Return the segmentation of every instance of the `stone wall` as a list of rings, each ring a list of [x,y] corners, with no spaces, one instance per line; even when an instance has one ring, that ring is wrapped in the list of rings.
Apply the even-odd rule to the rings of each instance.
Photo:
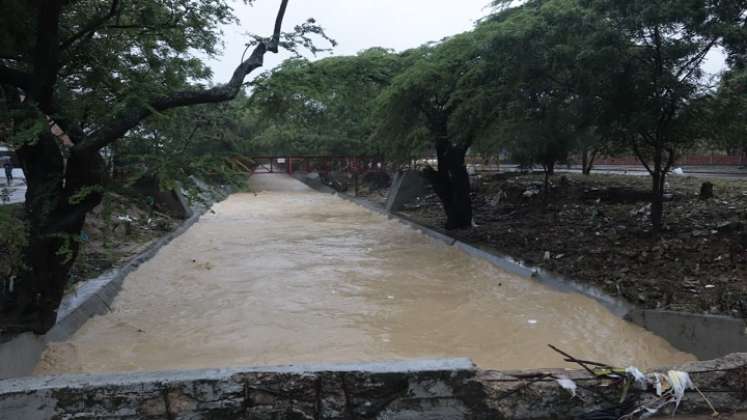
[[[595,378],[584,372],[555,370],[522,372],[502,372],[477,370],[468,359],[450,359],[355,365],[327,365],[250,369],[232,369],[163,373],[139,373],[123,375],[74,375],[43,378],[25,378],[0,381],[0,419],[268,419],[402,419],[520,419],[573,418],[599,410],[613,411],[620,406],[621,386],[609,380]],[[747,354],[737,354],[718,361],[693,363],[680,368],[690,372],[693,379],[719,411],[725,414],[747,410]],[[711,412],[706,403],[697,393],[687,393],[679,409],[679,414],[707,414]],[[632,390],[628,393],[630,406],[653,403],[657,398],[653,393]],[[571,377],[580,387],[575,397],[559,385],[555,377]]]

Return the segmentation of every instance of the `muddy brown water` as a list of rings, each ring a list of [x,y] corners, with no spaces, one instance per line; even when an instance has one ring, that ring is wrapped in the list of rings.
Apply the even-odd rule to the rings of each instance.
[[[502,369],[567,367],[560,357],[546,347],[551,343],[578,357],[622,366],[635,365],[643,368],[693,360],[693,356],[677,351],[662,339],[615,316],[597,302],[581,295],[558,292],[528,279],[517,277],[453,248],[435,242],[408,227],[333,196],[318,193],[286,175],[260,175],[250,180],[254,193],[236,194],[213,207],[214,214],[205,215],[200,222],[128,277],[109,314],[92,318],[69,341],[51,344],[35,373],[106,372],[271,365],[314,362],[367,362],[409,358],[470,357],[482,368]]]

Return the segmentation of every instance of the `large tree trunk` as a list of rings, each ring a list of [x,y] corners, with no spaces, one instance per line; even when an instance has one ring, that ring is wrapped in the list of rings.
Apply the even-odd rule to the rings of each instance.
[[[664,198],[666,178],[666,172],[658,169],[652,173],[652,188],[651,217],[651,221],[654,231],[658,232],[661,230],[663,223],[664,207]]]
[[[28,187],[25,202],[29,237],[29,242],[22,271],[10,290],[3,290],[4,300],[9,304],[3,304],[1,329],[5,332],[20,332],[30,330],[40,334],[49,330],[56,322],[57,310],[67,285],[70,271],[79,251],[79,241],[86,214],[101,201],[100,187],[104,170],[103,159],[96,153],[74,154],[65,162],[57,140],[50,134],[44,133],[35,144],[22,147],[17,152],[25,174]]]
[[[470,194],[470,182],[465,163],[466,147],[460,146],[455,147],[449,141],[441,141],[437,145],[438,170],[428,167],[424,172],[425,177],[429,180],[441,202],[447,217],[446,226],[448,230],[468,228],[472,226],[472,210]]]
[[[582,153],[582,175],[590,175],[592,171],[596,157],[597,153],[595,150],[584,149]]]
[[[0,85],[11,86],[19,95],[22,91],[30,110],[53,117],[75,144],[69,150],[70,157],[65,162],[60,146],[50,133],[41,134],[37,142],[23,147],[17,152],[27,178],[26,212],[28,217],[29,244],[24,267],[19,279],[0,287],[0,332],[47,331],[55,322],[57,308],[62,298],[72,264],[77,256],[81,231],[87,213],[101,201],[101,186],[106,169],[97,151],[115,142],[146,118],[155,113],[175,108],[201,104],[225,102],[234,98],[241,90],[247,75],[262,66],[266,52],[277,53],[281,44],[283,20],[290,0],[281,0],[272,37],[260,40],[248,58],[240,63],[227,83],[205,89],[196,87],[161,95],[126,106],[111,106],[119,112],[112,112],[107,120],[98,122],[99,129],[87,133],[65,118],[55,97],[59,72],[64,64],[60,62],[62,50],[94,34],[119,12],[119,2],[111,2],[110,13],[82,25],[83,29],[65,40],[60,39],[62,9],[71,2],[62,0],[49,0],[36,5],[36,40],[32,53],[31,71],[27,71],[0,64]],[[287,35],[299,37],[310,29],[304,28]]]
[[[666,149],[668,153],[666,163],[664,157],[665,148],[663,145],[663,140],[657,137],[653,152],[652,161],[647,160],[634,142],[633,146],[633,150],[641,163],[647,170],[652,178],[652,187],[651,212],[650,219],[655,232],[659,232],[663,226],[664,208],[664,199],[666,180],[666,175],[672,167],[675,161],[675,154],[673,149]]]

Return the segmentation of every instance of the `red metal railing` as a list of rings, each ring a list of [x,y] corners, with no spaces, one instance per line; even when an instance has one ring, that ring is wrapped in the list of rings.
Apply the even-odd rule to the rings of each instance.
[[[360,173],[372,170],[380,170],[383,166],[382,159],[366,157],[334,156],[258,156],[250,158],[256,163],[253,174],[286,173],[291,175],[297,170],[324,172],[339,171],[353,173]]]

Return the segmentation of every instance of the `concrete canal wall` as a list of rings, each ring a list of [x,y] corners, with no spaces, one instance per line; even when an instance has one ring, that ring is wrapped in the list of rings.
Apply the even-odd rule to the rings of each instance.
[[[622,415],[639,406],[654,406],[660,399],[652,392],[630,390],[627,406],[618,403],[623,385],[589,376],[586,372],[551,370],[516,372],[479,371],[468,359],[427,360],[356,365],[317,365],[270,368],[209,370],[117,375],[75,375],[13,379],[0,382],[0,419],[180,419],[395,419],[568,419],[601,411]],[[678,368],[688,372],[718,412],[728,414],[746,410],[745,389],[747,354],[736,354],[721,360],[689,364]],[[678,414],[707,414],[711,412],[707,402],[695,392],[688,392],[679,408]],[[575,396],[559,385],[558,378],[572,379],[579,386]],[[667,415],[671,409],[663,409],[658,414]]]

